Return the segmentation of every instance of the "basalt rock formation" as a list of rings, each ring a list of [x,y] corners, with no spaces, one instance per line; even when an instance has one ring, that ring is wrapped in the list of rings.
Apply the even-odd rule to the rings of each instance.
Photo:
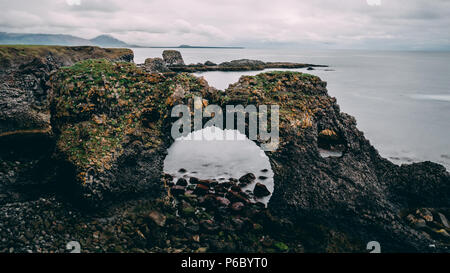
[[[376,150],[356,127],[356,122],[354,118],[340,111],[335,99],[328,96],[325,83],[317,77],[305,74],[280,72],[260,74],[254,77],[242,76],[238,83],[231,85],[226,91],[228,104],[248,104],[278,104],[281,110],[280,123],[280,144],[276,152],[267,152],[275,175],[275,190],[269,205],[273,211],[287,215],[296,215],[298,221],[309,221],[308,219],[322,219],[323,222],[356,236],[364,241],[377,240],[392,250],[403,251],[410,249],[425,250],[428,246],[427,237],[404,224],[400,216],[402,209],[419,205],[425,206],[449,207],[450,177],[442,166],[432,163],[424,163],[398,167],[380,156]],[[319,147],[327,149],[338,145],[343,151],[343,156],[323,158],[318,151]],[[406,201],[408,205],[397,202],[398,198]]]
[[[79,61],[88,59],[105,58],[114,61],[125,61],[129,62],[133,61],[133,51],[126,49],[106,49],[95,47],[71,47],[27,46],[0,46],[0,71],[1,93],[0,107],[1,111],[0,122],[0,135],[11,134],[15,131],[22,130],[49,130],[49,117],[47,94],[48,89],[47,82],[51,72],[63,66],[69,66]]]
[[[379,241],[384,252],[408,251],[415,252],[448,251],[450,175],[442,166],[429,162],[398,166],[381,157],[376,150],[358,129],[354,118],[340,111],[335,99],[328,95],[325,83],[315,76],[294,72],[272,72],[243,77],[223,92],[210,87],[205,80],[186,73],[167,74],[149,73],[131,63],[116,63],[104,59],[82,61],[70,67],[64,67],[53,73],[48,83],[51,124],[55,145],[52,160],[58,167],[52,183],[69,191],[70,199],[62,198],[58,192],[34,199],[0,205],[0,232],[3,238],[21,238],[19,242],[5,241],[21,251],[27,251],[27,243],[36,241],[35,234],[49,223],[55,223],[45,244],[38,241],[31,251],[59,251],[67,236],[81,240],[87,251],[139,251],[198,252],[212,251],[277,252],[326,252],[347,251],[364,252],[368,241]],[[183,104],[194,110],[194,96],[202,96],[204,105],[280,105],[280,144],[274,151],[266,153],[270,160],[274,174],[275,189],[267,208],[242,198],[235,180],[227,182],[228,188],[191,178],[195,183],[177,182],[162,173],[166,151],[173,141],[169,133],[175,119],[170,117],[172,106]],[[103,212],[101,217],[75,209],[73,199],[77,205]],[[341,151],[340,157],[322,157],[318,149]],[[0,250],[12,251],[6,243],[0,241]],[[41,215],[38,220],[29,215]],[[5,193],[0,186],[0,195]]]
[[[280,144],[275,152],[267,152],[275,174],[275,190],[269,206],[273,211],[297,221],[315,219],[344,232],[349,232],[363,241],[378,239],[391,250],[427,249],[427,238],[403,223],[400,214],[403,207],[389,193],[397,192],[397,196],[405,195],[408,200],[418,198],[418,204],[448,206],[449,175],[436,165],[423,167],[416,164],[411,169],[421,168],[416,175],[406,167],[399,167],[380,157],[377,152],[357,129],[355,119],[341,112],[334,98],[328,96],[325,83],[317,77],[302,73],[280,72],[265,73],[252,77],[245,76],[222,93],[208,86],[205,81],[186,74],[180,74],[170,78],[143,73],[132,65],[113,64],[101,61],[83,63],[60,71],[54,82],[64,85],[54,85],[54,127],[61,132],[57,147],[77,170],[78,184],[85,186],[89,196],[97,196],[100,201],[103,193],[151,190],[154,194],[161,191],[160,175],[165,150],[171,142],[169,135],[169,111],[172,106],[182,103],[193,107],[192,97],[201,95],[207,104],[260,105],[278,104],[281,108],[280,127]],[[338,145],[344,154],[337,158],[323,158],[317,150],[321,145],[326,150]],[[98,79],[89,79],[84,71],[99,71]],[[407,190],[397,190],[405,187],[405,181],[415,183]],[[420,201],[420,196],[426,196],[434,201]],[[121,80],[121,76],[132,80],[128,83]],[[414,185],[424,180],[422,188]]]
[[[185,65],[181,54],[179,51],[173,50],[164,50],[162,54],[163,58],[164,61],[167,66],[183,66]]]
[[[75,184],[81,186],[84,196],[96,204],[108,195],[118,198],[125,196],[129,193],[150,192],[155,196],[161,195],[162,189],[161,176],[166,150],[171,142],[170,132],[167,132],[171,105],[176,101],[183,100],[190,90],[204,90],[209,88],[203,80],[183,74],[168,78],[160,74],[150,74],[138,68],[134,64],[114,63],[104,60],[81,62],[71,67],[59,70],[52,78],[53,91],[51,97],[52,125],[57,135],[56,142],[59,157],[69,163],[75,174]]]
[[[59,46],[0,46],[0,158],[1,162],[0,171],[0,188],[5,185],[34,184],[40,184],[48,180],[43,173],[42,169],[52,169],[54,164],[49,164],[49,158],[53,150],[53,139],[50,121],[50,114],[48,94],[50,89],[49,80],[51,73],[64,66],[70,66],[77,62],[88,59],[104,58],[114,61],[133,62],[133,52],[128,49],[110,49],[88,46],[67,47]]]
[[[265,62],[258,60],[242,59],[229,61],[216,64],[210,61],[206,61],[203,65],[202,63],[185,65],[181,53],[175,50],[164,50],[163,55],[164,65],[162,65],[159,58],[150,58],[145,61],[145,64],[141,65],[146,71],[151,72],[169,73],[172,72],[187,72],[189,73],[211,71],[258,71],[266,69],[277,69],[281,68],[290,69],[300,68],[327,67],[326,65],[320,65],[300,63],[280,62]]]
[[[257,71],[267,69],[276,68],[293,69],[297,68],[316,67],[328,67],[324,65],[307,64],[301,63],[279,62],[264,62],[257,60],[241,59],[239,60],[235,60],[228,62],[224,62],[217,65],[206,62],[203,64],[197,64],[170,66],[169,67],[172,71],[181,72],[187,72],[192,73],[196,72],[213,71]]]

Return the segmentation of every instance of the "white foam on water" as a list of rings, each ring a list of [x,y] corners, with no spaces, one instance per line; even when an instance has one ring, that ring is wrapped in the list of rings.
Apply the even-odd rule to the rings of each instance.
[[[413,94],[415,95],[411,95],[411,98],[423,100],[430,100],[441,101],[450,102],[450,95],[444,94],[439,94],[433,95],[435,94],[430,95],[426,94]]]

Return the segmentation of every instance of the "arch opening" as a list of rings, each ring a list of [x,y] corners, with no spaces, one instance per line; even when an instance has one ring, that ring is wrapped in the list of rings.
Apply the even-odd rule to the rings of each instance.
[[[231,203],[236,200],[236,193],[250,202],[255,203],[259,202],[267,205],[272,195],[274,187],[274,176],[269,159],[262,149],[254,142],[249,139],[243,134],[236,130],[221,129],[217,127],[208,127],[179,138],[169,147],[167,156],[164,161],[164,172],[170,179],[169,186],[174,187],[178,191],[192,193],[198,195],[214,194],[219,197],[229,198]],[[207,189],[197,185],[207,185]],[[198,188],[204,189],[202,193]]]

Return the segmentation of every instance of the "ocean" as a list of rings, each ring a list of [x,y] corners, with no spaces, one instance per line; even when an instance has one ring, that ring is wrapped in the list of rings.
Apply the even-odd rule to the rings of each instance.
[[[345,50],[262,49],[192,49],[179,49],[186,64],[210,61],[217,63],[243,58],[267,61],[285,61],[329,65],[329,68],[321,68],[311,71],[304,69],[293,69],[297,71],[313,74],[328,82],[328,91],[331,96],[336,97],[342,111],[352,115],[356,118],[359,128],[382,155],[397,164],[425,161],[431,161],[439,163],[450,169],[450,52],[420,52]],[[252,71],[248,72],[213,72],[197,73],[198,76],[204,76],[211,86],[224,90],[228,85],[237,81],[241,75],[255,75],[262,71]],[[143,63],[147,57],[160,57],[164,49],[148,48],[134,48],[135,63]]]

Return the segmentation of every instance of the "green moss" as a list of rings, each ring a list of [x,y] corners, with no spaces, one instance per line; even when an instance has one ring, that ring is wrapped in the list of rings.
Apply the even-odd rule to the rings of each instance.
[[[228,104],[226,103],[249,105],[247,104],[262,105],[278,105],[280,113],[280,128],[282,132],[286,129],[297,131],[296,135],[301,135],[303,130],[313,128],[315,114],[321,109],[325,109],[330,106],[330,101],[324,88],[324,84],[318,77],[308,74],[298,72],[282,71],[273,71],[275,72],[262,73],[255,76],[245,76],[241,77],[238,83],[234,84],[226,90],[226,96],[222,97],[222,104]]]
[[[281,242],[277,242],[273,245],[279,250],[285,252],[289,250],[289,248],[285,243]]]
[[[82,61],[72,66],[60,69],[52,78],[53,87],[52,104],[53,127],[61,132],[58,142],[58,148],[67,154],[68,159],[82,169],[93,167],[100,171],[110,168],[113,161],[122,153],[125,142],[134,139],[141,141],[147,147],[156,147],[162,143],[161,136],[164,119],[170,112],[172,105],[167,103],[167,99],[172,95],[176,87],[181,85],[185,90],[196,92],[204,89],[204,84],[197,78],[184,73],[168,79],[158,74],[149,74],[130,63],[114,63],[104,59]]]
[[[274,90],[274,88],[280,87],[287,82],[291,81],[308,81],[320,79],[318,77],[310,74],[298,72],[284,71],[271,71],[273,72],[260,73],[255,76],[251,77],[250,85],[254,87],[253,89],[261,89],[267,92]]]
[[[195,213],[195,208],[193,207],[186,207],[185,209],[184,207],[182,211],[184,215],[189,216],[193,216]]]
[[[73,63],[79,61],[87,59],[91,59],[104,58],[112,60],[120,59],[122,57],[126,55],[132,55],[133,53],[130,49],[122,48],[103,48],[91,46],[77,46],[73,47],[65,46],[30,45],[29,45],[0,45],[0,67],[7,67],[13,64],[19,65],[33,61],[35,59],[41,59],[45,60],[47,56],[51,55],[55,59],[63,63],[69,61]]]

